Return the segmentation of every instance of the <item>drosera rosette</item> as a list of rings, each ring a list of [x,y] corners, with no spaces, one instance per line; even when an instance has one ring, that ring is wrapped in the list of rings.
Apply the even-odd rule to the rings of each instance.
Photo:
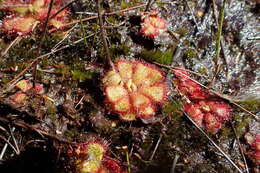
[[[189,73],[185,69],[181,67],[177,67],[174,73],[175,77],[176,77],[174,81],[175,83],[176,89],[182,94],[186,96],[190,99],[205,99],[210,96],[209,95],[208,93],[204,92],[200,85],[194,81],[192,79]]]
[[[256,164],[260,165],[260,133],[254,134],[253,134],[249,132],[245,135],[245,138],[247,142],[250,146],[252,151],[249,154],[251,157],[252,158],[255,160]]]
[[[10,100],[15,104],[22,105],[26,103],[27,103],[28,99],[30,94],[35,94],[33,95],[41,96],[45,98],[47,98],[48,97],[44,95],[44,89],[42,84],[37,83],[36,82],[34,87],[33,88],[33,83],[31,81],[24,79],[16,83],[15,86],[18,90],[16,93],[10,96]]]
[[[77,159],[76,162],[76,166],[77,172],[82,173],[97,173],[100,168],[101,167],[103,158],[107,151],[108,147],[107,141],[103,140],[92,138],[93,139],[89,139],[89,141],[78,146],[75,151]]]
[[[218,98],[211,94],[205,92],[198,83],[193,80],[190,75],[185,69],[181,67],[177,67],[174,73],[175,76],[174,83],[178,91],[187,98],[189,103],[184,104],[184,110],[195,122],[199,126],[204,128],[208,131],[212,133],[216,133],[222,126],[225,121],[229,120],[232,116],[232,110],[230,106]]]
[[[10,34],[22,35],[26,35],[33,31],[33,30],[39,23],[43,23],[46,20],[48,12],[48,8],[50,1],[51,0],[41,0],[21,1],[8,0],[4,1],[0,8],[0,9],[8,11],[10,15],[6,16],[3,20],[2,27],[4,31]],[[67,18],[68,14],[68,10],[66,9],[57,14],[56,16],[52,17],[52,15],[56,14],[57,11],[63,7],[63,2],[60,0],[54,0],[54,1],[50,15],[49,23],[52,27],[59,28],[64,24]]]
[[[21,104],[26,104],[27,102],[26,101],[28,98],[28,96],[24,93],[20,91],[19,91],[14,94],[10,96],[10,100],[16,104],[23,105]]]
[[[164,73],[159,70],[156,66],[146,63],[142,61],[132,61],[124,59],[118,59],[114,65],[114,69],[109,70],[104,76],[102,81],[104,86],[105,94],[107,101],[111,107],[112,111],[119,114],[121,119],[129,121],[135,120],[136,118],[147,119],[153,117],[156,113],[157,107],[163,103],[167,100],[167,94],[168,90]]]
[[[218,100],[214,101],[213,100],[211,101],[204,100],[194,103],[187,103],[184,107],[184,112],[185,112],[195,121],[197,125],[204,128],[208,131],[212,133],[216,133],[220,129],[221,129],[223,123],[228,120],[232,117],[232,110],[230,106]]]
[[[97,137],[89,137],[86,142],[78,144],[75,149],[69,149],[68,153],[70,157],[74,158],[74,164],[76,168],[75,172],[80,173],[126,173],[122,167],[114,160],[109,157],[108,154],[108,150],[109,150],[107,141],[101,138]]]
[[[152,38],[152,39],[159,35],[163,32],[167,30],[167,25],[168,25],[167,21],[159,16],[159,12],[156,10],[152,10],[144,12],[141,15],[141,26],[140,33],[144,36],[148,38]]]
[[[28,93],[31,92],[34,94],[40,95],[44,93],[44,89],[42,84],[38,83],[35,83],[34,87],[33,88],[33,83],[31,81],[24,79],[21,80],[15,84],[16,87],[24,93],[30,94]]]

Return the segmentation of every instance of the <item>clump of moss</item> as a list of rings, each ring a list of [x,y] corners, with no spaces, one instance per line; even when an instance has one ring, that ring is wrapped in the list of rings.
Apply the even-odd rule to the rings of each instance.
[[[246,100],[238,103],[240,104],[240,105],[249,110],[255,112],[253,111],[258,111],[260,107],[260,99],[248,99]]]
[[[183,106],[181,102],[171,101],[170,101],[166,103],[162,110],[163,113],[167,115],[171,115],[174,119],[178,119],[182,116],[182,112]]]
[[[71,72],[72,76],[72,79],[75,80],[83,81],[87,79],[91,79],[93,75],[93,73],[89,71],[85,72],[86,71],[82,71],[77,69],[78,70],[75,70]]]
[[[189,31],[188,29],[183,27],[184,28],[178,28],[176,31],[180,36],[181,37],[185,36]]]
[[[173,57],[173,50],[168,50],[164,52],[157,50],[148,50],[144,49],[144,50],[140,52],[139,56],[144,59],[148,61],[160,63],[160,64],[171,65]]]
[[[184,52],[186,53],[184,53],[187,58],[191,59],[195,58],[197,54],[193,48],[189,48]]]
[[[241,137],[247,130],[248,125],[251,121],[251,119],[249,117],[240,115],[241,114],[236,114],[235,116],[234,114],[234,119],[236,123],[235,125],[235,129],[238,137]]]
[[[122,56],[127,56],[129,54],[130,50],[130,48],[124,43],[120,44],[117,45],[113,44],[110,49],[110,52],[114,60],[114,58],[124,55]]]

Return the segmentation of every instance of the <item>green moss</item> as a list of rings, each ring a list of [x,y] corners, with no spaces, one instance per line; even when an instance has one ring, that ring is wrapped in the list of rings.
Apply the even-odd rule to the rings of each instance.
[[[64,77],[70,74],[70,67],[61,63],[59,66],[61,67],[57,68],[56,67],[57,72],[63,75]]]
[[[201,66],[200,68],[199,66],[198,72],[203,75],[207,75],[207,68],[203,66]]]
[[[243,116],[240,114],[236,114],[235,116],[234,114],[234,119],[236,123],[235,125],[235,129],[238,137],[241,137],[247,130],[247,128],[249,124],[251,121],[251,117],[247,116]]]
[[[11,57],[13,61],[19,62],[30,59],[34,58],[38,56],[38,52],[36,47],[33,46],[35,43],[36,42],[34,38],[32,37],[24,37],[8,51],[9,57]]]
[[[121,8],[124,9],[130,7],[130,4],[124,1],[121,1]]]
[[[176,31],[180,36],[181,37],[185,36],[189,31],[188,29],[183,27],[184,28],[178,28]]]
[[[69,129],[71,130],[66,130],[64,134],[66,138],[66,139],[71,140],[72,140],[77,136],[79,132],[78,133],[78,129]]]
[[[187,58],[192,59],[196,57],[197,55],[197,54],[193,48],[189,48],[184,52],[186,53],[184,53]]]
[[[138,0],[134,0],[128,1],[123,0],[119,1],[121,3],[119,4],[121,7],[121,9],[129,8],[136,5],[136,3],[140,3],[142,1]]]
[[[113,16],[108,16],[107,19],[108,22],[112,24],[117,24],[118,23],[117,16],[115,15],[111,15]],[[112,32],[113,32],[113,31],[112,30]]]
[[[221,138],[231,137],[229,136],[234,134],[233,133],[230,127],[225,127],[221,129],[220,139]]]
[[[36,76],[36,77],[38,80],[43,78],[44,77],[44,73],[41,71],[37,71]]]
[[[48,58],[43,58],[41,62],[41,64],[43,67],[47,67],[47,66],[51,65],[51,63]]]
[[[260,107],[260,99],[248,99],[242,102],[238,102],[241,106],[249,110],[255,112],[256,110],[257,112]]]
[[[138,55],[142,58],[148,61],[156,62],[161,64],[170,65],[171,65],[173,57],[173,50],[169,50],[165,52],[150,50],[144,50]]]
[[[184,46],[190,46],[191,43],[190,40],[184,40],[183,43]]]
[[[2,82],[5,84],[7,84],[10,80],[7,78],[2,78],[1,81]]]
[[[65,33],[59,32],[55,34],[48,34],[46,35],[44,40],[43,41],[42,48],[47,49],[45,50],[49,50],[49,49],[54,47],[60,40],[64,38],[65,35],[63,34]],[[41,40],[38,40],[42,38],[40,37],[38,38],[37,38],[36,42],[38,42]]]
[[[51,115],[55,115],[57,111],[57,109],[55,105],[50,102],[46,102],[47,110],[47,114]]]
[[[178,120],[182,117],[182,113],[181,111],[183,106],[181,102],[172,101],[168,101],[170,102],[166,103],[162,110],[163,113],[167,115],[171,115],[173,119],[174,120]]]
[[[91,79],[93,75],[93,73],[88,71],[86,72],[84,72],[80,70],[75,70],[71,72],[72,76],[72,79],[75,80],[83,81],[87,79]]]
[[[118,57],[121,56],[127,56],[129,54],[130,50],[130,48],[123,43],[124,44],[121,44],[117,45],[113,44],[110,49],[111,57],[112,55],[113,59]]]

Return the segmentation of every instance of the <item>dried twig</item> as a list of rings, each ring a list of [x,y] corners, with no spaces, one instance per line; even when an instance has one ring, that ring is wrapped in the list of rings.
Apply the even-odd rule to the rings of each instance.
[[[53,18],[61,12],[67,8],[75,2],[79,0],[74,0],[70,2],[60,9],[54,14],[51,16],[50,15],[50,19]]]
[[[125,13],[125,12],[133,10],[147,6],[145,5],[147,4],[143,4],[139,5],[131,7],[128,8],[115,11],[114,12],[104,13],[103,16],[107,16],[121,13]],[[82,22],[91,20],[96,19],[98,19],[98,15],[94,15],[96,16],[93,16],[77,20],[73,21],[69,23],[67,23],[61,26],[60,28],[62,28],[75,24]],[[54,29],[50,29],[49,32],[53,32],[59,30],[59,28],[52,28]]]
[[[174,159],[173,162],[172,166],[171,171],[170,173],[175,173],[175,168],[177,163],[180,156],[177,154],[176,154]]]
[[[2,51],[1,57],[5,56],[12,47],[18,43],[19,43],[19,41],[23,38],[20,36],[18,36],[14,39],[16,40],[13,40],[3,52]]]
[[[235,135],[239,148],[241,155],[243,159],[243,161],[245,165],[245,169],[247,173],[249,173],[249,171],[246,159],[244,153],[243,149],[239,140],[239,138],[237,134],[233,124],[231,123],[233,122],[230,123],[233,131]]]
[[[206,132],[204,132],[204,130],[195,123],[191,117],[184,112],[183,112],[185,116],[189,119],[196,128],[208,139],[217,150],[219,150],[219,151],[232,165],[233,166],[237,169],[238,172],[243,173],[243,172],[230,158],[215,142],[208,136]]]
[[[36,132],[42,136],[45,136],[59,141],[60,142],[72,144],[76,144],[76,142],[72,142],[62,138],[53,134],[51,134],[47,132],[36,128],[30,125],[23,122],[17,122],[9,121],[8,119],[1,117],[0,116],[0,121],[4,123],[11,124],[15,126],[24,128],[25,129],[31,130],[35,132]],[[17,154],[18,152],[14,146],[10,145],[10,141],[9,143],[4,137],[3,141],[4,139],[10,146],[14,149]],[[1,139],[3,137],[1,136],[0,136]]]
[[[19,154],[19,153],[15,147],[9,142],[10,139],[9,138],[7,139],[1,135],[0,134],[0,138],[4,141],[14,150],[17,155]]]
[[[149,161],[153,160],[153,158],[158,148],[161,141],[163,135],[161,133],[160,136],[153,151],[151,157],[150,155]]]
[[[131,166],[130,162],[129,155],[128,151],[126,151],[126,157],[128,170],[128,173],[131,173]]]
[[[43,25],[44,27],[43,33],[42,33],[40,41],[38,48],[38,56],[40,53],[40,51],[44,40],[46,35],[47,29],[48,24],[50,15],[52,9],[53,3],[54,0],[51,0],[49,5],[48,10],[47,16],[45,20]],[[33,65],[33,86],[35,86],[36,80],[37,71],[37,67],[38,61],[36,57],[36,60],[34,64]]]
[[[13,141],[16,148],[16,150],[19,156],[20,152],[20,149],[19,148],[16,140],[13,133],[15,129],[15,127],[12,128],[9,126],[11,136]]]
[[[152,0],[148,0],[145,10],[145,11],[149,11],[150,7],[152,3]]]
[[[3,160],[4,155],[9,144],[9,143],[6,142],[6,143],[2,149],[2,150],[0,154],[0,160]],[[11,138],[11,136],[9,136],[7,140],[9,142]],[[16,128],[12,128],[11,131],[14,131],[15,129]],[[6,131],[4,128],[2,130]],[[15,150],[14,149],[14,151],[15,151]]]
[[[0,155],[0,160],[3,160],[4,155],[8,146],[8,143],[5,143],[4,147],[3,147],[1,152]],[[9,136],[7,140],[9,142],[11,138],[11,136]]]
[[[100,4],[100,0],[97,0],[96,3],[98,12],[98,16],[100,28],[102,39],[105,49],[106,53],[106,62],[104,62],[108,65],[109,65],[114,68],[113,61],[112,63],[111,58],[107,42],[106,37],[107,39],[106,33],[103,27],[102,11],[100,10],[102,10]]]
[[[78,106],[78,105],[82,103],[86,95],[83,95],[79,101],[75,106],[74,108],[76,109]]]

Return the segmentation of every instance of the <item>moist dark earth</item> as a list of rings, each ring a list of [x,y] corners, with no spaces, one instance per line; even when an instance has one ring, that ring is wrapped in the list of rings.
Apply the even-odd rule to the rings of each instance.
[[[110,151],[110,157],[118,161],[120,165],[134,173],[146,173],[213,172],[239,172],[208,139],[195,126],[182,112],[183,102],[183,97],[175,88],[172,81],[174,77],[171,70],[164,66],[182,66],[196,73],[192,77],[204,85],[221,94],[221,98],[232,107],[232,118],[215,134],[207,133],[210,137],[231,159],[242,170],[256,173],[260,172],[260,168],[250,154],[252,151],[244,137],[246,133],[260,133],[259,119],[260,115],[260,28],[259,14],[260,4],[259,0],[199,0],[153,1],[149,2],[136,0],[132,1],[104,0],[101,4],[102,12],[107,13],[127,9],[123,12],[103,16],[104,30],[111,60],[115,61],[119,58],[125,58],[131,60],[139,60],[154,64],[167,74],[167,83],[169,87],[169,100],[159,109],[152,122],[145,122],[138,120],[131,122],[122,121],[117,114],[110,110],[106,103],[101,80],[108,68],[105,62],[108,53],[104,45],[98,18],[75,23],[53,32],[47,27],[46,35],[42,34],[44,28],[36,28],[31,34],[21,37],[6,53],[5,51],[16,37],[0,30],[0,169],[0,173],[27,173],[31,172],[44,173],[74,172],[73,163],[67,152],[72,145],[82,142],[91,135],[108,140]],[[139,32],[142,13],[148,5],[149,9],[157,9],[160,16],[168,21],[168,30],[153,39],[141,36]],[[43,85],[45,98],[39,97],[32,93],[28,93],[29,99],[22,104],[14,104],[10,98],[18,89],[12,85],[23,79],[29,80]],[[69,20],[72,21],[98,15],[96,1],[86,0],[77,0],[66,8],[70,11]],[[0,10],[0,21],[5,18],[7,12]],[[53,51],[31,65],[36,58]],[[222,33],[218,35],[220,22],[223,24]],[[220,54],[216,57],[216,49],[220,49]],[[238,104],[247,111],[240,108],[233,103]],[[223,22],[219,19],[224,15]],[[132,8],[143,4],[143,6],[136,8]],[[64,0],[65,4],[71,2]]]

